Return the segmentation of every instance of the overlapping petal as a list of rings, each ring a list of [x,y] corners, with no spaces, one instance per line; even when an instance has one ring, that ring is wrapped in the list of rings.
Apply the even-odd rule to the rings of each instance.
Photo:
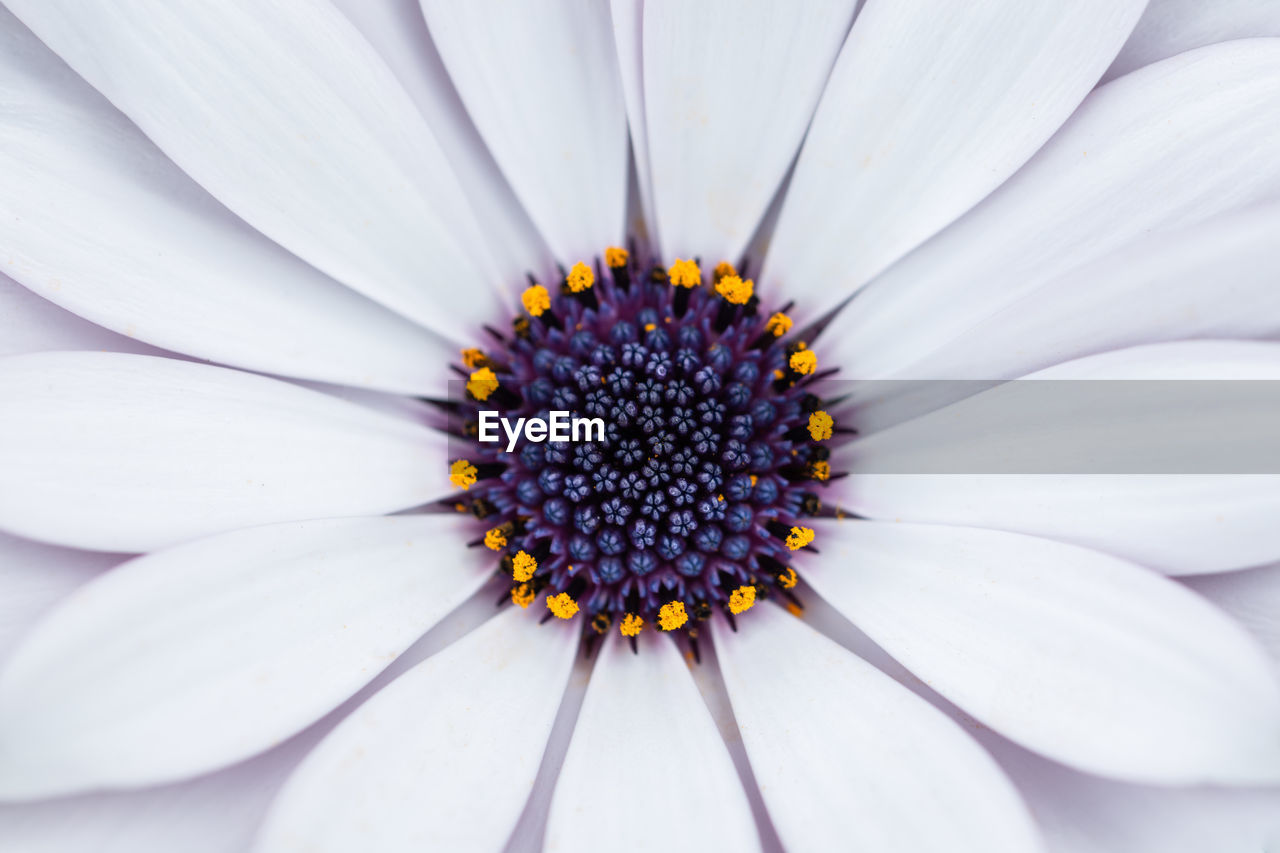
[[[240,761],[298,732],[347,699],[436,622],[480,586],[490,574],[483,554],[466,549],[464,533],[453,516],[431,515],[391,518],[335,519],[249,528],[192,542],[132,560],[83,588],[59,607],[26,638],[0,677],[0,797],[31,798],[102,788],[139,787],[188,777]]]

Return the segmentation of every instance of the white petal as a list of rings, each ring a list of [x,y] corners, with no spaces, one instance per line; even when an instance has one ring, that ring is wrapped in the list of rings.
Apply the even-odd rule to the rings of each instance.
[[[1187,578],[1184,582],[1231,615],[1260,640],[1269,653],[1275,670],[1280,674],[1280,563],[1245,571]]]
[[[422,117],[386,65],[346,18],[327,2],[292,0],[265,5],[247,0],[206,3],[199,0],[134,0],[127,2],[48,0],[10,0],[7,5],[48,45],[135,122],[170,158],[240,217],[323,272],[448,337],[464,335],[469,326],[491,319],[499,304],[482,271],[461,247],[479,239],[468,205],[448,163]]]
[[[1013,177],[967,215],[887,271],[847,306],[828,330],[835,361],[861,378],[882,378],[913,363],[1042,284],[1153,231],[1188,226],[1280,194],[1280,159],[1271,155],[1280,145],[1280,38],[1223,43],[1174,57],[1108,84],[1091,94],[1061,130]]]
[[[727,750],[678,649],[667,637],[646,636],[637,655],[620,635],[607,639],[596,664],[551,804],[546,843],[548,849],[574,851],[759,850],[760,843],[748,802]]]
[[[0,272],[0,356],[63,349],[85,349],[160,354],[159,350],[94,325],[40,297]]]
[[[242,853],[247,849],[272,797],[313,741],[306,737],[296,738],[266,754],[223,771],[178,784],[136,791],[100,793],[21,804],[0,804],[0,849],[25,853],[175,853]]]
[[[121,562],[123,558],[117,554],[107,554],[55,547],[0,533],[0,663],[6,660],[20,639],[45,612],[68,594],[105,570]]]
[[[546,276],[555,268],[549,250],[516,197],[484,143],[456,92],[426,26],[417,0],[333,0],[377,50],[420,109],[452,165],[483,229],[483,250],[492,260],[503,283],[523,282],[527,271]]]
[[[421,394],[439,390],[445,362],[455,351],[443,339],[350,291],[266,239],[224,208],[167,159],[133,124],[72,72],[7,12],[0,8],[0,86],[7,108],[0,120],[0,248],[6,253],[8,272],[36,293],[98,324],[167,349],[256,370]]]
[[[1188,50],[1227,40],[1280,35],[1280,4],[1272,0],[1218,0],[1208,3],[1197,0],[1151,0],[1130,37],[1103,78],[1104,82],[1146,65]]]
[[[345,515],[379,514],[422,504],[447,492],[447,450],[443,434],[278,380],[216,367],[154,357],[100,353],[43,353],[0,359],[0,395],[6,415],[0,422],[0,470],[5,470],[6,486],[0,493],[0,527],[12,533],[75,547],[122,551],[147,551],[191,538],[253,524]]]
[[[635,167],[643,229],[640,236],[646,237],[652,249],[661,255],[654,219],[653,181],[650,159],[644,91],[643,42],[644,0],[611,0],[610,5],[621,85],[627,114],[630,140]]]
[[[535,4],[477,0],[460,4],[449,0],[422,0],[422,8],[436,45],[468,111],[515,192],[559,260],[567,264],[601,254],[606,246],[619,245],[623,235],[627,173],[626,119],[608,5],[597,0],[548,0]]]
[[[256,849],[264,853],[283,851],[344,851],[498,850],[506,842],[528,797],[570,672],[578,638],[576,629],[557,624],[539,626],[534,614],[513,607],[459,642],[414,668],[377,694],[340,724],[300,766],[270,811]]]
[[[1022,532],[1082,545],[1119,555],[1169,574],[1190,574],[1247,568],[1280,559],[1280,528],[1273,522],[1280,511],[1280,476],[1268,474],[1140,475],[1042,475],[865,473],[840,480],[832,490],[844,506],[868,517],[978,526]],[[1280,344],[1263,342],[1191,341],[1151,345],[1095,355],[1040,371],[1028,378],[1055,379],[1280,379]],[[877,446],[908,450],[913,423],[909,422],[854,444],[846,467],[885,472],[874,453]],[[1185,425],[1200,421],[1202,412],[1188,411]],[[947,419],[947,409],[930,416]]]
[[[0,796],[22,799],[98,789],[140,787],[198,775],[256,754],[305,728],[348,698],[492,575],[483,553],[465,548],[466,532],[453,516],[431,515],[391,518],[336,519],[249,528],[185,544],[130,561],[80,590],[42,622],[18,649],[0,679]]]
[[[942,5],[924,0],[869,2],[858,17],[835,66],[798,161],[761,278],[781,283],[811,316],[834,305],[973,206],[1019,168],[1071,114],[1118,51],[1142,10],[1143,0],[1095,0],[1070,4],[1008,0]]]
[[[1051,853],[1207,853],[1251,853],[1273,850],[1280,841],[1280,789],[1158,788],[1104,780],[1065,768],[1006,743],[994,745],[995,754],[1033,810]]]
[[[1034,826],[1017,793],[989,755],[954,722],[884,674],[773,605],[753,609],[738,633],[731,633],[717,620],[713,625],[717,654],[751,766],[783,845],[794,850],[960,851],[1021,853],[1041,849]]]
[[[648,3],[643,10],[643,89],[658,232],[664,252],[674,257],[700,256],[711,264],[727,259],[736,263],[795,155],[854,13],[855,0],[828,0],[799,4],[778,0],[745,4],[732,0],[692,3]]]
[[[1119,559],[1070,545],[1004,532],[940,526],[848,521],[820,526],[823,559],[805,571],[814,589],[932,688],[985,725],[1054,760],[1098,774],[1163,784],[1220,783],[1273,783],[1280,780],[1280,689],[1258,644],[1228,617],[1174,582]]]
[[[1042,284],[1015,302],[991,315],[909,368],[910,376],[985,379],[1011,378],[1073,358],[1140,344],[1199,338],[1263,338],[1280,336],[1280,288],[1275,287],[1274,270],[1280,266],[1280,206],[1269,204],[1182,229],[1156,233]]]

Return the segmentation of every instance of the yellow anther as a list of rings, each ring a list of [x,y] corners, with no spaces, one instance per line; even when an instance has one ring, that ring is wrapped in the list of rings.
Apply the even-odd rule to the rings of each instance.
[[[551,308],[550,296],[547,289],[541,285],[534,284],[524,290],[521,297],[522,304],[527,312],[534,317],[538,317]]]
[[[758,476],[753,474],[749,476],[750,482],[752,487],[756,486],[758,482]]]
[[[779,380],[784,378],[785,374],[781,369],[776,369],[773,373],[774,378]]]
[[[695,260],[682,260],[677,258],[668,270],[668,277],[673,286],[688,288],[698,287],[702,282],[701,272]]]
[[[825,461],[815,461],[809,464],[809,472],[813,479],[824,482],[829,480],[830,474],[829,463]]]
[[[820,410],[810,414],[808,425],[808,430],[812,438],[817,441],[828,439],[832,436],[833,432],[834,421],[830,415],[824,411]]]
[[[715,266],[713,280],[717,282],[721,279],[727,276],[736,276],[737,272],[733,265],[727,261],[722,261]]]
[[[665,631],[677,630],[688,622],[688,615],[684,604],[680,601],[672,601],[662,606],[659,611],[658,618],[659,627]]]
[[[492,528],[486,532],[484,539],[484,543],[486,547],[494,551],[500,551],[507,546],[507,539],[501,528]]]
[[[800,606],[793,602],[789,602],[785,605],[785,609],[792,615],[798,618],[803,615],[803,611]]]
[[[593,286],[595,279],[594,272],[584,262],[576,262],[567,276],[567,283],[571,292],[576,293],[584,292]]]
[[[535,598],[536,594],[531,585],[525,583],[521,583],[512,588],[511,593],[512,602],[522,608],[528,608]]]
[[[817,359],[816,355],[813,351],[806,349],[800,349],[791,355],[789,361],[789,365],[792,370],[802,375],[806,375],[814,373],[817,367]]]
[[[466,385],[467,391],[476,399],[480,401],[487,400],[490,395],[499,388],[499,384],[496,375],[490,367],[484,367],[471,373]]]
[[[641,632],[644,626],[644,621],[639,615],[632,613],[627,613],[620,624],[620,633],[624,636],[631,637],[638,636]]]
[[[609,629],[611,625],[610,617],[605,613],[601,612],[596,614],[591,621],[591,628],[598,634],[604,635]]]
[[[785,334],[791,329],[793,322],[789,316],[780,312],[773,314],[765,324],[765,331],[771,333],[776,337],[780,337]]]
[[[811,529],[806,527],[792,526],[785,542],[786,546],[793,551],[798,550],[810,544],[815,539],[815,532]]]
[[[530,580],[533,576],[537,569],[537,563],[535,559],[525,551],[520,550],[513,559],[513,578],[519,582],[524,582]]]
[[[777,580],[778,585],[784,589],[792,589],[797,585],[798,579],[797,574],[793,568],[787,566],[786,570],[778,575]]]
[[[754,285],[752,280],[744,280],[736,275],[728,275],[721,279],[715,286],[716,293],[732,304],[741,305],[746,304],[753,294]]]
[[[613,269],[618,269],[627,265],[629,258],[629,254],[627,250],[619,247],[608,247],[605,251],[605,259],[607,266]]]
[[[451,464],[449,478],[451,483],[456,487],[467,490],[477,481],[477,468],[465,459],[459,459]]]
[[[573,617],[579,611],[579,607],[576,601],[566,592],[562,592],[554,596],[548,597],[547,602],[548,609],[558,618],[567,620]]]
[[[472,371],[487,365],[487,358],[483,350],[476,348],[466,348],[461,350],[463,365]]]
[[[657,328],[655,323],[647,323],[644,327],[646,332],[650,332]]]
[[[737,615],[742,613],[749,609],[754,605],[756,597],[756,591],[754,587],[749,585],[742,585],[731,593],[728,604],[729,609],[732,614]]]

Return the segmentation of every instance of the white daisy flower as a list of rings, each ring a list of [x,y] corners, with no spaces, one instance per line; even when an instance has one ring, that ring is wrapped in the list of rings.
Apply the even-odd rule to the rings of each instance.
[[[1280,8],[1276,3],[1096,0],[734,2],[350,0],[5,0],[0,13],[0,613],[0,849],[145,851],[741,849],[1246,851],[1280,842],[1279,482],[1275,476],[892,475],[876,465],[907,410],[945,405],[874,389],[849,401],[835,380],[1280,378],[1280,249]],[[477,440],[480,410],[517,419],[563,410],[601,418],[604,437],[506,447]]]

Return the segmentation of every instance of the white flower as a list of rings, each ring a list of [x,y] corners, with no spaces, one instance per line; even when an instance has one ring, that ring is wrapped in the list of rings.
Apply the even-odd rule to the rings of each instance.
[[[392,515],[445,497],[445,417],[414,398],[443,396],[459,351],[514,315],[527,272],[544,281],[632,235],[661,258],[752,259],[763,307],[791,302],[796,331],[841,306],[811,350],[844,378],[1278,378],[1280,217],[1280,39],[1276,4],[1128,0],[932,2],[829,0],[455,2],[279,0],[6,0],[0,15],[0,451],[0,592],[8,624],[0,640],[0,849],[169,850],[593,849],[1256,850],[1280,837],[1276,787],[1280,782],[1280,690],[1274,657],[1280,586],[1280,560],[1277,477],[893,476],[874,472],[874,438],[834,447],[825,501],[871,519],[814,518],[819,554],[797,557],[809,607],[803,618],[740,598],[741,631],[717,614],[702,624],[700,667],[648,626],[635,656],[611,629],[593,659],[578,653],[580,632],[512,606],[494,615],[493,552],[467,546],[485,527],[447,513]],[[831,411],[869,433],[901,417],[902,400],[886,396]]]

